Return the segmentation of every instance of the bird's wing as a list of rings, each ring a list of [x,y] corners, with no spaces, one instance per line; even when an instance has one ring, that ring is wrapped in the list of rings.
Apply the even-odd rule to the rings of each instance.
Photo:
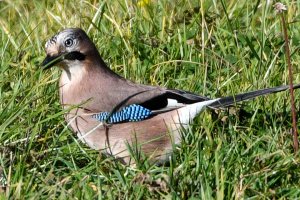
[[[161,92],[156,95],[152,96],[144,101],[138,104],[142,106],[151,110],[153,114],[157,114],[170,111],[181,107],[185,105],[199,102],[211,100],[211,99],[207,97],[194,94],[186,91],[180,90],[174,90],[166,89],[165,91]],[[289,85],[280,86],[253,91],[230,96],[224,97],[219,98],[219,100],[209,105],[208,107],[213,109],[224,108],[228,107],[240,102],[248,100],[253,99],[259,96],[263,96],[268,94],[280,92],[289,89]],[[297,84],[292,87],[296,89],[300,88],[300,84]]]
[[[136,84],[129,81],[127,81],[120,84],[118,84],[118,88],[119,92],[116,92],[119,94],[118,97],[122,97],[119,103],[123,102],[124,106],[132,104],[138,104],[148,109],[153,110],[157,110],[164,109],[168,107],[178,106],[182,106],[186,104],[190,104],[210,99],[208,97],[202,96],[185,91],[181,90],[171,89],[167,89],[162,87],[145,85],[140,84]],[[113,84],[117,84],[116,82]]]
[[[140,103],[140,105],[149,109],[156,110],[169,108],[174,107],[180,107],[186,104],[190,104],[207,100],[209,100],[209,98],[204,96],[197,95],[186,91],[180,90],[175,90],[167,89],[163,91],[161,91],[155,95],[152,96],[144,101]]]

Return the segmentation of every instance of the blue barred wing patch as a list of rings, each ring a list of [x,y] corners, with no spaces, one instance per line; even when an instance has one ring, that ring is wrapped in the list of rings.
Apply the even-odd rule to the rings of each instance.
[[[146,119],[151,116],[152,112],[148,109],[136,104],[132,104],[132,105],[127,106],[120,110],[120,111],[113,113],[110,117],[110,113],[108,112],[101,112],[97,114],[91,116],[99,121],[105,121],[109,116],[108,123],[116,123],[130,121],[130,122],[139,121]]]

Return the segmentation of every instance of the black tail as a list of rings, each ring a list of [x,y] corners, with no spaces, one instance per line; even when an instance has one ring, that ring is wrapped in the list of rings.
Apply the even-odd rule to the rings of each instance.
[[[253,91],[235,95],[234,96],[222,97],[216,102],[211,104],[209,107],[214,108],[226,107],[242,101],[249,100],[259,96],[262,96],[268,94],[280,92],[289,89],[289,85],[285,85],[281,86],[270,88]],[[300,84],[297,84],[292,87],[295,89],[296,89],[300,88]]]

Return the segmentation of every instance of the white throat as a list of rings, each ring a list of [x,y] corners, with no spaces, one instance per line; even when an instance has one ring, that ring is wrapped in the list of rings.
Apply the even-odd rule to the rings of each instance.
[[[66,62],[66,66],[65,66],[61,75],[61,81],[60,79],[61,84],[60,86],[64,87],[64,89],[68,88],[69,87],[73,84],[80,82],[85,73],[85,69],[81,61],[76,60],[74,61],[64,61]]]

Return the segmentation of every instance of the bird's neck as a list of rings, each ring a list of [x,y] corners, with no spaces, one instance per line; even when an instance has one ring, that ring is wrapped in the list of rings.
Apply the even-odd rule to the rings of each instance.
[[[89,101],[84,107],[91,110],[95,110],[94,106],[98,101],[102,101],[102,95],[108,93],[109,87],[106,87],[109,82],[112,84],[119,84],[123,85],[124,79],[120,78],[118,75],[108,68],[102,60],[97,60],[88,59],[84,61],[74,61],[70,65],[66,65],[63,67],[63,71],[61,75],[59,89],[60,87],[60,96],[61,102],[64,107],[68,107],[68,105],[80,105],[84,102]]]
[[[64,105],[81,103],[79,102],[75,102],[76,98],[74,98],[76,94],[76,91],[80,91],[81,83],[84,81],[82,81],[86,75],[86,71],[81,62],[73,61],[71,68],[67,65],[63,66],[63,68],[61,76],[59,86],[61,103]]]
[[[63,67],[62,66],[63,70],[61,78],[61,81],[64,83],[68,83],[74,81],[80,81],[85,74],[86,72],[86,70],[81,61],[79,61],[75,60],[77,61],[72,61],[72,63],[66,63]]]

